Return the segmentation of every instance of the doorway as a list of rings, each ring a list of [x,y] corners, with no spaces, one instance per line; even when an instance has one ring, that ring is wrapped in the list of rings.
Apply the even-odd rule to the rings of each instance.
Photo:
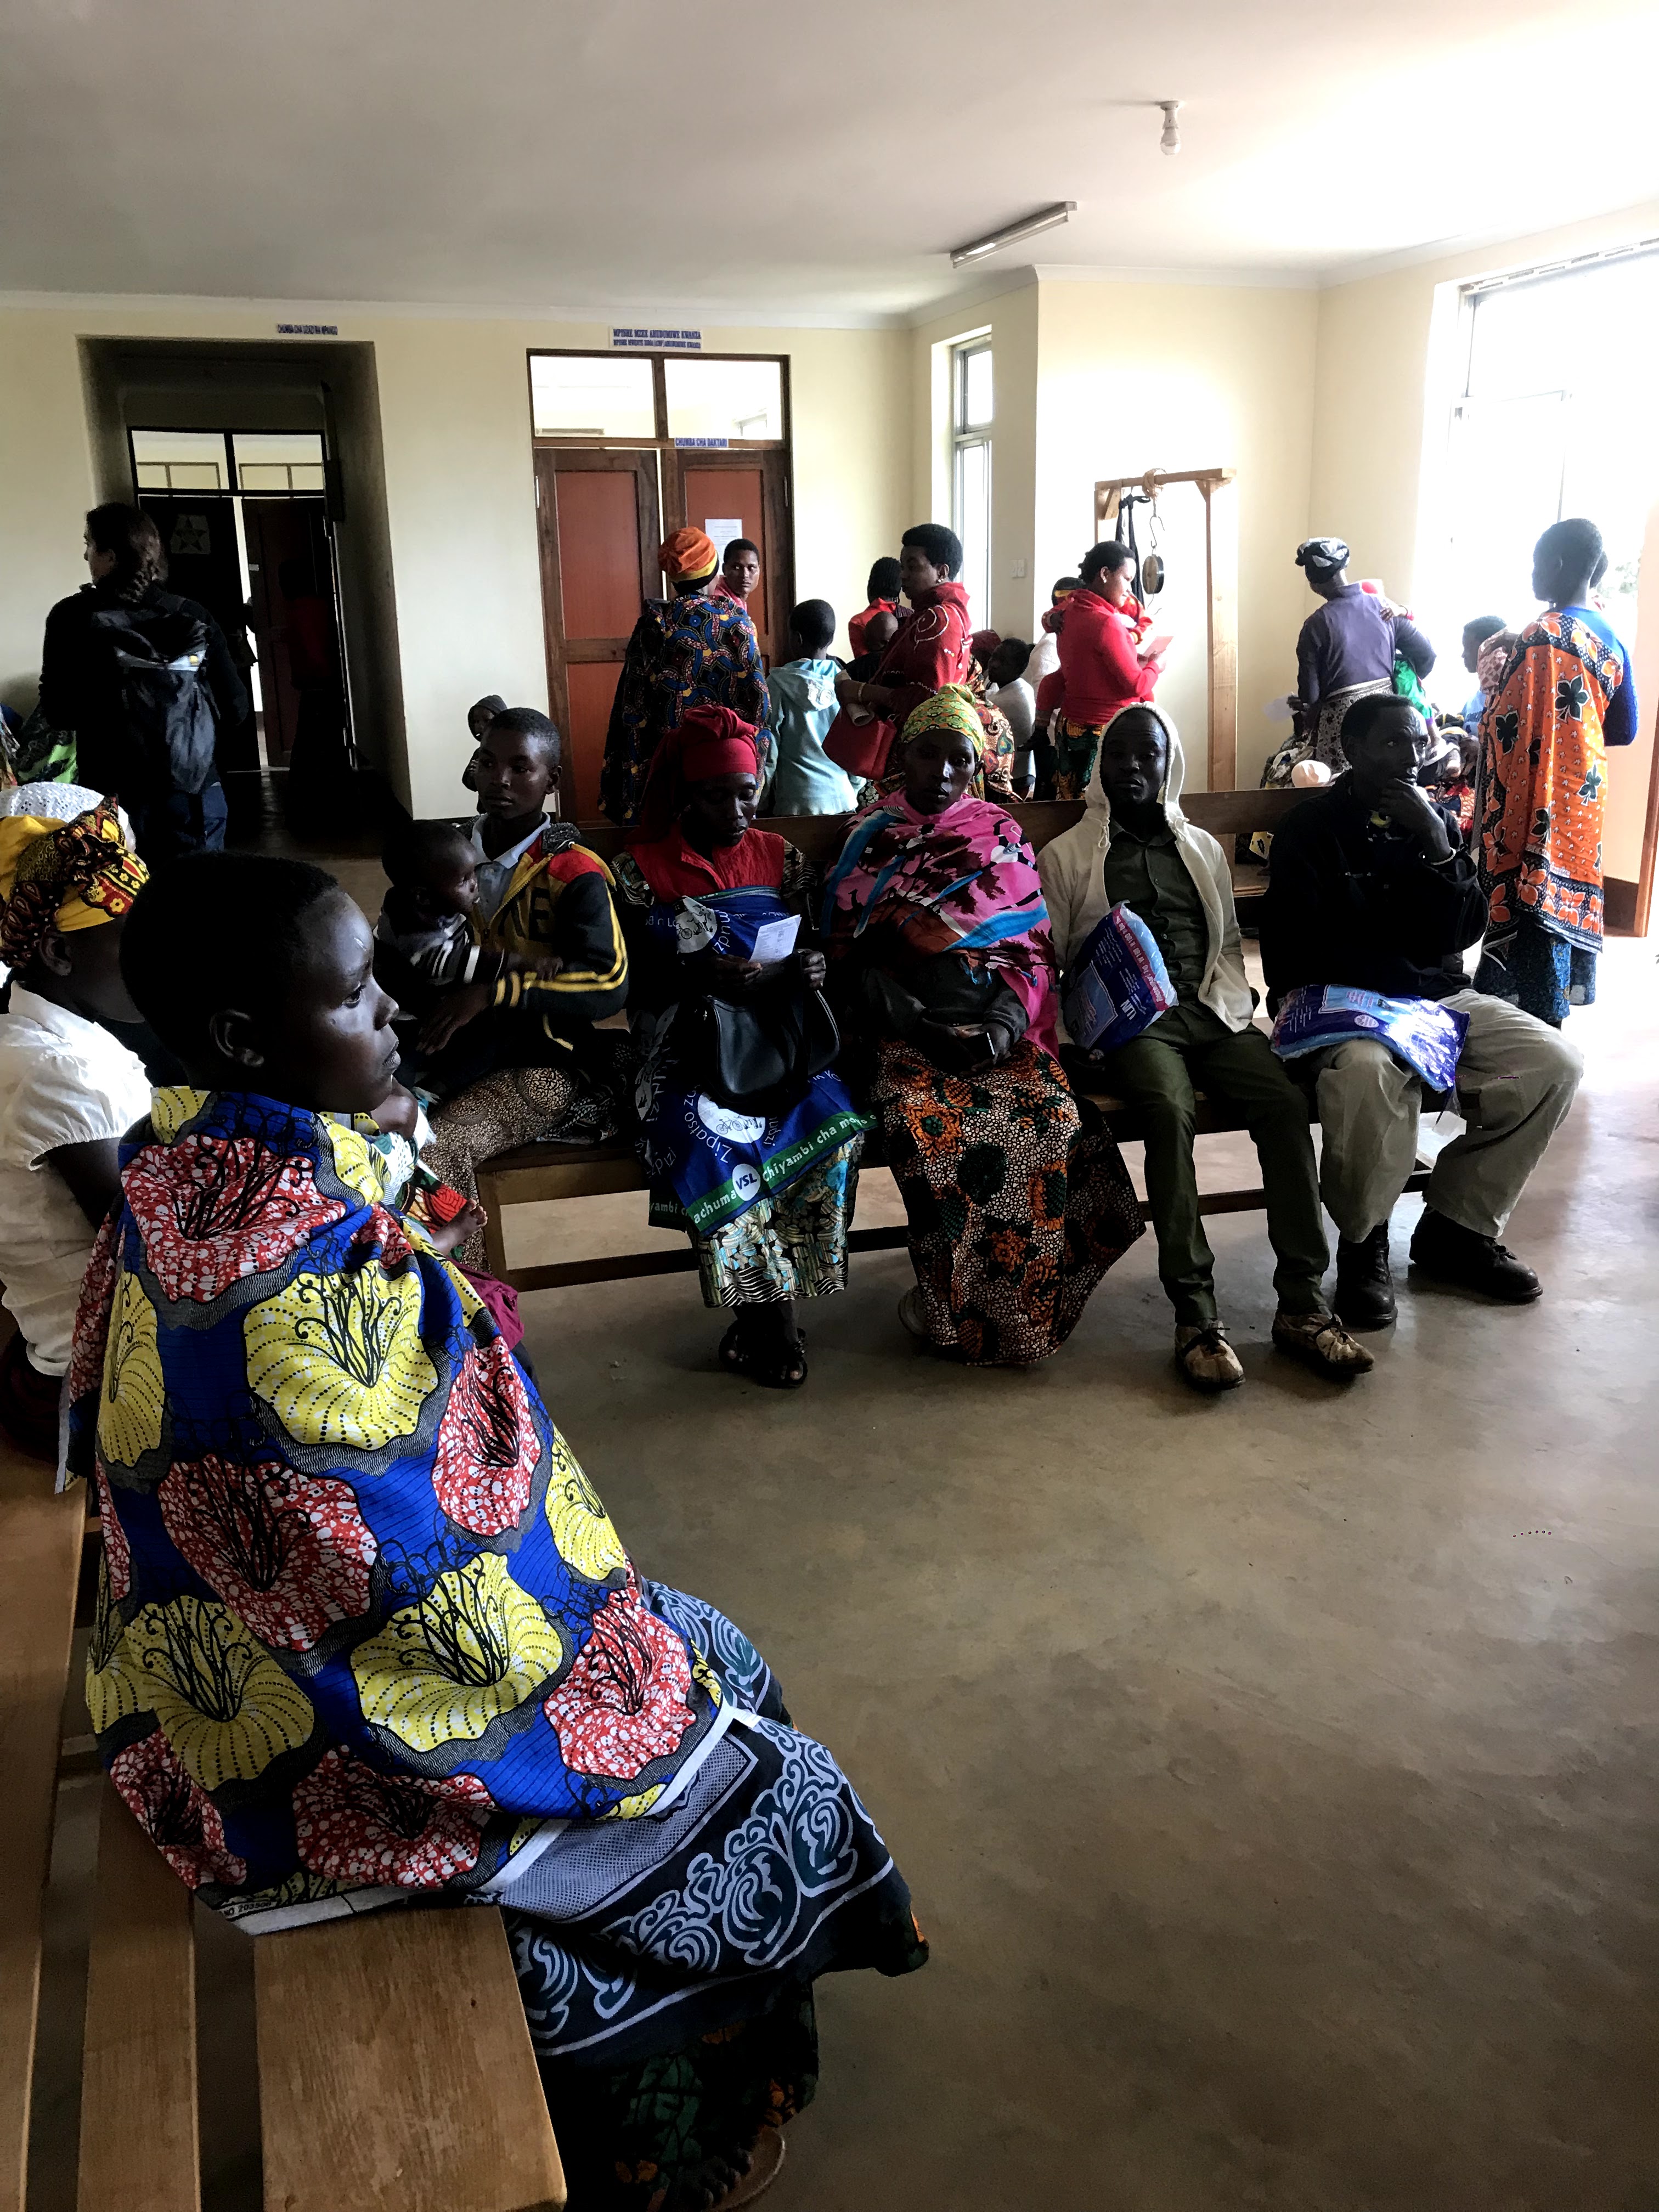
[[[327,723],[330,738],[350,744],[337,565],[327,508],[322,437],[319,434],[155,429],[132,426],[128,434],[137,501],[156,521],[167,556],[170,587],[203,604],[218,622],[253,700],[253,723],[243,732],[221,734],[221,774],[289,770],[304,716],[307,730]]]
[[[749,538],[761,551],[761,578],[748,605],[763,665],[781,657],[794,592],[787,361],[784,356],[595,355],[532,351],[529,364],[550,707],[566,738],[565,812],[577,821],[595,817],[604,746],[622,659],[643,599],[666,594],[655,556],[662,537],[687,524],[707,531],[721,555],[732,538]]]

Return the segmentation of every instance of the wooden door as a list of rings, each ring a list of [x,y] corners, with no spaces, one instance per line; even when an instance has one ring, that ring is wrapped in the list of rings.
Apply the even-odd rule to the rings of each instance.
[[[252,629],[259,672],[266,762],[273,767],[289,764],[299,725],[301,679],[317,680],[312,663],[325,654],[337,678],[342,665],[331,556],[323,498],[244,495],[242,505],[249,573]],[[321,621],[327,626],[326,641],[311,635]]]
[[[662,591],[656,558],[660,536],[656,451],[560,449],[536,452],[539,538],[550,699],[554,717],[564,735],[566,767],[559,799],[565,817],[580,821],[598,818],[599,775],[612,702],[624,652],[644,599]]]
[[[710,524],[742,520],[741,532],[724,533],[748,537],[761,549],[761,579],[748,604],[763,661],[769,668],[784,657],[788,617],[794,598],[793,547],[788,500],[787,452],[780,449],[705,454],[680,450],[671,456],[668,506],[675,528],[686,524],[707,530]]]

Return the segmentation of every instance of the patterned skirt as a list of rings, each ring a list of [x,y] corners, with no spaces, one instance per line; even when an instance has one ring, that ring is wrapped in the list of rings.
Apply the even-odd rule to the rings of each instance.
[[[710,1308],[729,1308],[824,1297],[846,1289],[847,1239],[855,1206],[860,1133],[781,1191],[763,1196],[735,1219],[704,1234],[687,1227],[696,1256],[704,1304]],[[672,1194],[653,1194],[652,1219],[659,1225]]]
[[[1104,726],[1081,724],[1062,717],[1055,739],[1054,797],[1058,799],[1082,799],[1091,781]]]
[[[707,1601],[642,1579],[646,1605],[692,1638],[739,1714],[668,1811],[621,1821],[568,1824],[500,1895],[520,1985],[574,2206],[586,2212],[652,2212],[678,2180],[712,2157],[734,2158],[811,2101],[818,2070],[811,1984],[823,1972],[870,1968],[890,1976],[914,1971],[927,1958],[905,1887],[878,1831],[829,1751],[792,1729],[775,1678],[741,1631]]]
[[[1571,1008],[1595,1002],[1599,954],[1552,933],[1533,915],[1524,912],[1513,930],[1500,938],[1488,935],[1474,979],[1474,988],[1507,1002],[1555,1028],[1560,1029]]]
[[[944,1075],[910,1046],[891,1042],[880,1045],[872,1101],[909,1219],[909,1246],[930,1337],[969,1364],[1030,1365],[1065,1343],[1096,1284],[1145,1230],[1133,1188],[1116,1146],[1092,1104],[1075,1098],[1056,1060],[1026,1041],[1000,1066],[965,1076]]]

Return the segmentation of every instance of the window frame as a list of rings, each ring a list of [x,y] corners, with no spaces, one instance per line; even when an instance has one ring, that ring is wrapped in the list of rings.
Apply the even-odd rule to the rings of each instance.
[[[693,354],[675,349],[615,349],[591,345],[584,347],[532,347],[526,349],[526,373],[532,446],[537,447],[635,450],[653,447],[662,450],[728,450],[741,453],[783,450],[793,453],[791,357],[787,354],[705,350]],[[725,448],[695,446],[694,441],[679,441],[669,434],[665,362],[692,360],[774,363],[779,369],[781,434],[773,439],[727,439]],[[590,360],[601,357],[648,361],[652,366],[655,433],[653,436],[598,434],[583,431],[541,431],[535,427],[534,360],[538,357]]]
[[[988,329],[954,343],[951,349],[951,528],[964,545],[964,570],[969,535],[966,530],[965,457],[969,451],[982,448],[984,458],[984,605],[980,611],[985,623],[990,620],[994,454],[994,388],[991,415],[981,424],[968,422],[969,362],[981,354],[992,358],[993,387],[994,377],[994,335]]]

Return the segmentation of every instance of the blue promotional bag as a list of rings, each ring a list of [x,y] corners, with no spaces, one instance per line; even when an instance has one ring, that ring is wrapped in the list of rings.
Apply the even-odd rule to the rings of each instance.
[[[1067,1031],[1073,1043],[1103,1054],[1128,1042],[1178,1001],[1165,964],[1150,930],[1127,905],[1114,906],[1096,927],[1079,951],[1066,980],[1062,1007]]]
[[[1455,1089],[1457,1064],[1468,1025],[1468,1017],[1432,1000],[1418,998],[1393,998],[1355,988],[1304,986],[1290,992],[1279,1011],[1270,1040],[1276,1054],[1288,1059],[1360,1036],[1381,1042],[1434,1091],[1449,1091]]]

